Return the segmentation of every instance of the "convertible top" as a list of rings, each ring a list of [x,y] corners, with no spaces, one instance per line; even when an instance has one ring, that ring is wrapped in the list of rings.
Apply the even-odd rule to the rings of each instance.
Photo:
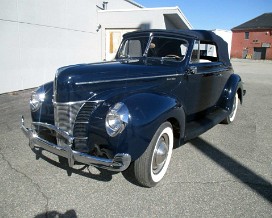
[[[231,65],[228,52],[228,43],[225,41],[219,36],[214,33],[215,32],[204,30],[167,30],[155,29],[152,29],[148,30],[143,30],[131,32],[124,34],[124,38],[132,36],[136,34],[150,34],[150,33],[166,35],[168,34],[173,35],[175,35],[192,38],[197,40],[197,39],[201,41],[210,42],[217,45],[217,51],[219,60],[223,63],[228,66]]]

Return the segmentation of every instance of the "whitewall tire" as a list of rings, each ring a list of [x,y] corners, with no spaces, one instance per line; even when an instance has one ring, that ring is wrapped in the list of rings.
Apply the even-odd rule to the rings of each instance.
[[[229,124],[233,122],[235,118],[237,112],[239,100],[238,95],[238,93],[236,93],[234,98],[232,110],[230,114],[222,121],[222,123],[227,124]]]
[[[134,162],[133,167],[134,174],[137,181],[142,185],[148,187],[152,187],[156,185],[164,176],[166,172],[169,165],[172,153],[174,141],[173,131],[171,123],[165,121],[158,129],[152,139],[148,147],[141,157]]]

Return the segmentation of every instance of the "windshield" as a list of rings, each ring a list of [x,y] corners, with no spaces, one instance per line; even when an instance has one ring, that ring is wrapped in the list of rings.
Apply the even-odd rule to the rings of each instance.
[[[145,37],[129,38],[123,42],[116,57],[118,59],[125,59],[127,58],[134,59],[146,57],[148,59],[154,60],[165,61],[179,62],[183,60],[185,56],[187,51],[188,45],[187,41],[181,39],[166,37],[161,37],[155,36],[150,39],[149,37]]]
[[[149,40],[149,37],[140,37],[136,38],[131,38],[126,40],[122,45],[117,55],[117,58],[136,58],[143,57]]]

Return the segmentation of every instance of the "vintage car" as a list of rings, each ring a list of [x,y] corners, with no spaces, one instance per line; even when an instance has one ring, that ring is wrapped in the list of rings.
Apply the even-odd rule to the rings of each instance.
[[[25,126],[23,116],[21,129],[29,139],[31,149],[44,149],[58,156],[61,163],[67,163],[71,167],[76,163],[84,164],[115,171],[130,170],[140,185],[148,187],[155,186],[164,176],[169,165],[174,144],[181,144],[200,135],[217,124],[222,123],[230,124],[234,119],[237,111],[238,102],[242,103],[245,92],[241,78],[234,72],[229,59],[227,42],[212,32],[201,30],[172,31],[160,30],[148,30],[124,34],[119,50],[114,61],[89,64],[82,64],[63,67],[57,70],[54,81],[45,84],[36,89],[31,96],[30,104],[32,119],[31,129]]]

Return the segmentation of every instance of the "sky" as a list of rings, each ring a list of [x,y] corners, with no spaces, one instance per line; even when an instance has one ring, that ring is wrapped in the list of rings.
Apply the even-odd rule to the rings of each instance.
[[[264,13],[272,12],[272,0],[151,0],[136,0],[134,1],[148,8],[159,7],[171,7],[178,6],[193,27],[193,29],[205,29],[209,30],[218,29],[222,29],[229,30],[260,15]]]

